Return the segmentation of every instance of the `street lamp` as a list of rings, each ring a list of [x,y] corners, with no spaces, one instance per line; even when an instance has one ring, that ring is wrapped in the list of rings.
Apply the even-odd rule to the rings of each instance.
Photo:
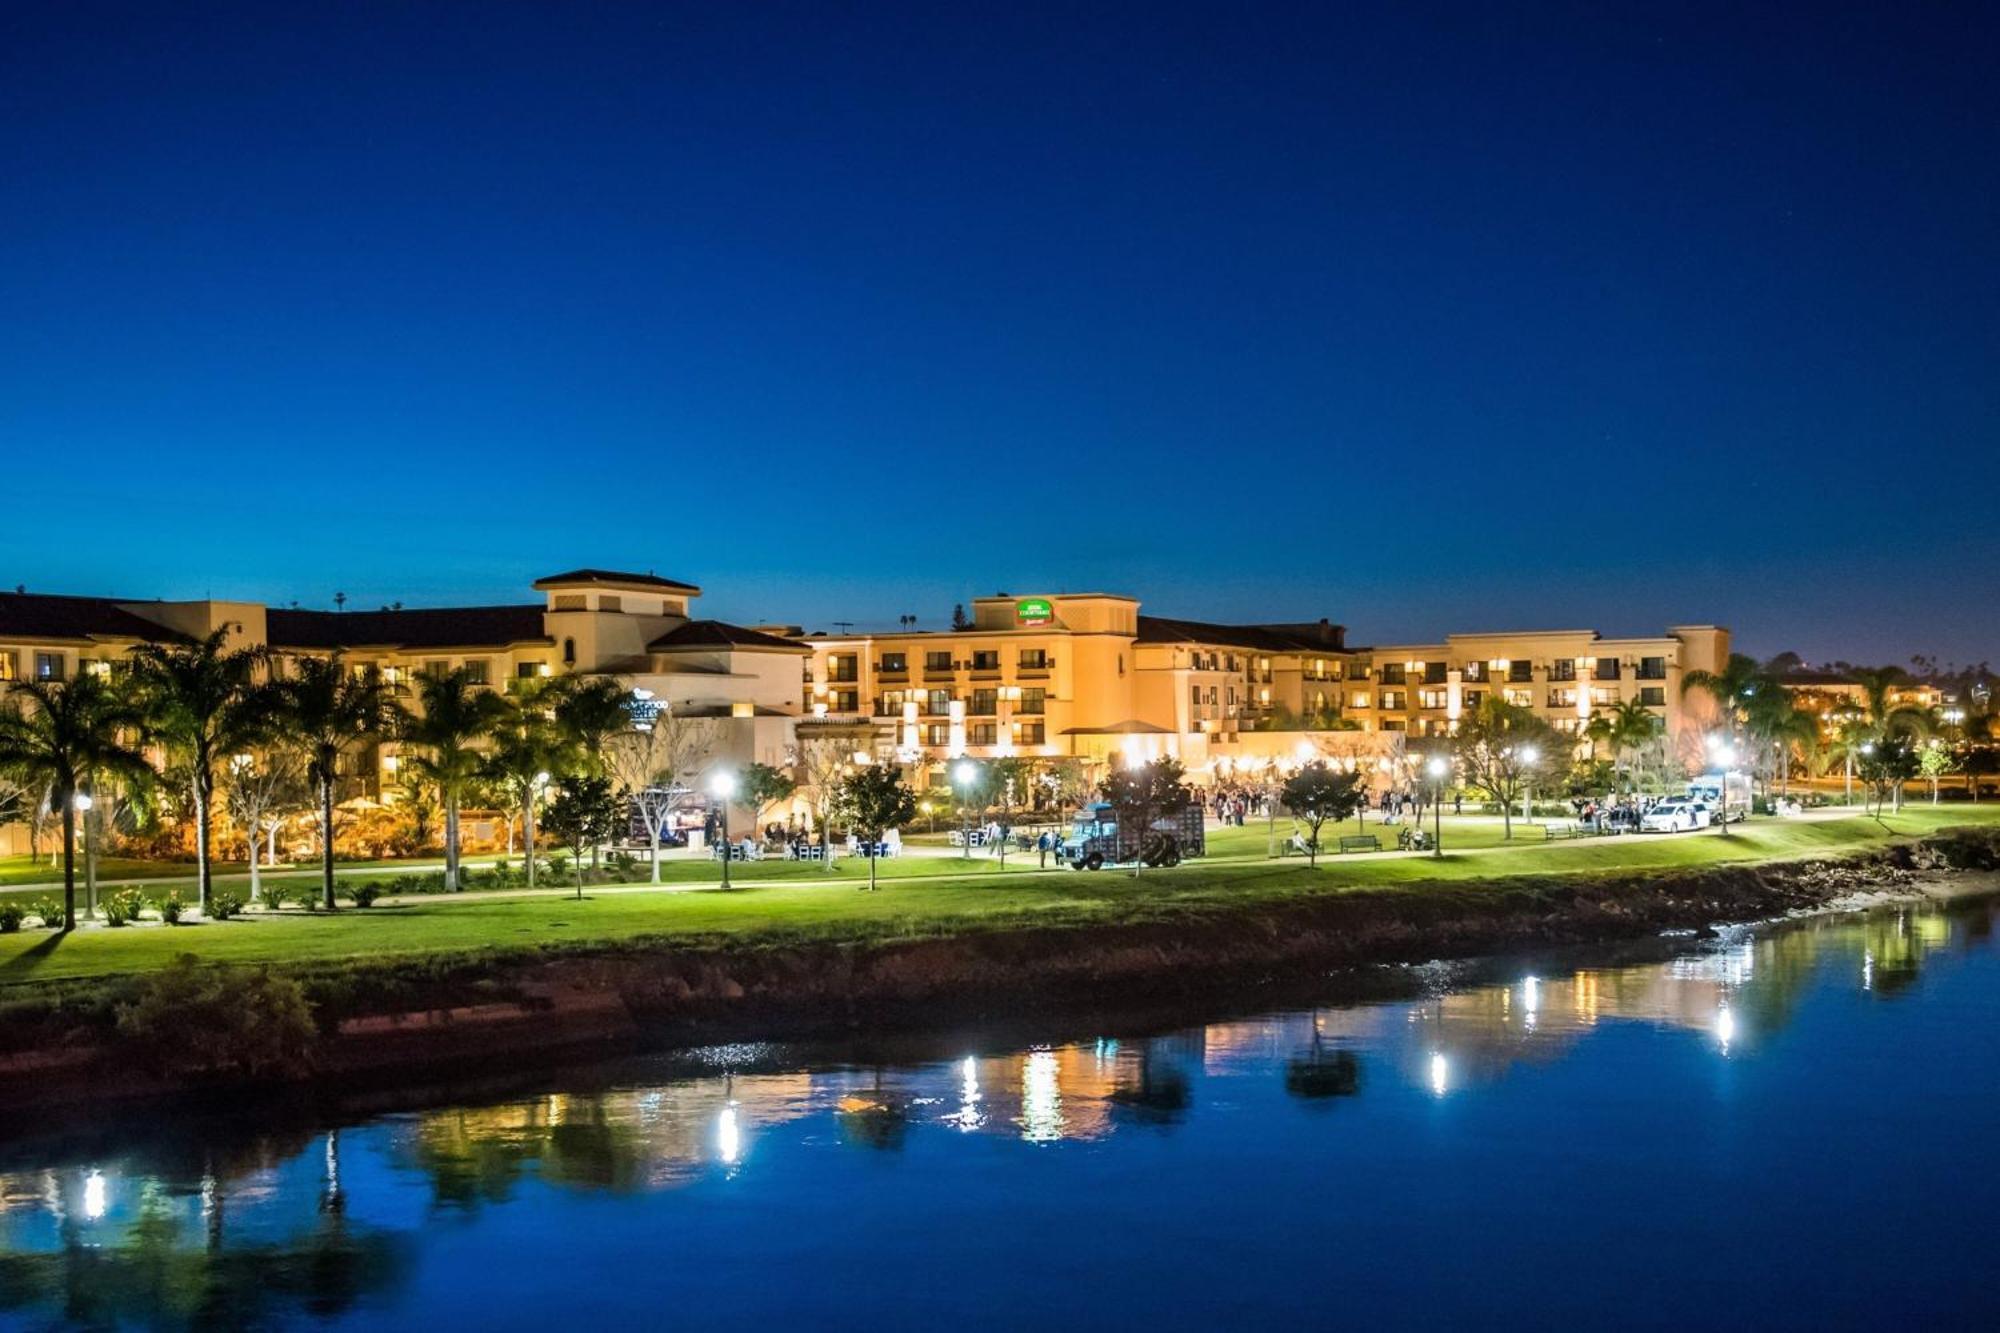
[[[1434,812],[1434,827],[1433,858],[1441,858],[1441,817],[1444,780],[1449,770],[1449,763],[1440,755],[1433,755],[1425,766],[1434,782],[1433,804]]]
[[[722,860],[722,888],[727,891],[731,886],[731,872],[730,865],[732,854],[729,837],[729,802],[737,790],[737,779],[733,772],[725,769],[712,774],[708,787],[720,804],[720,825]]]
[[[1531,744],[1520,749],[1519,756],[1524,772],[1524,792],[1525,796],[1523,817],[1525,823],[1533,825],[1532,790],[1532,775],[1534,766],[1538,763],[1540,757],[1538,748]]]
[[[970,790],[977,777],[977,770],[970,761],[962,760],[953,768],[953,778],[959,794],[962,829],[962,858],[969,859],[971,843],[970,838],[971,827],[970,812],[967,806]]]

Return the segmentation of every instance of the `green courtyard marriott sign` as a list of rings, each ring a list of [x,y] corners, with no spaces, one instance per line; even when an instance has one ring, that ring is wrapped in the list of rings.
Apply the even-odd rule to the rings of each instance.
[[[1026,626],[1044,625],[1053,622],[1053,607],[1047,598],[1027,598],[1017,601],[1017,623]]]

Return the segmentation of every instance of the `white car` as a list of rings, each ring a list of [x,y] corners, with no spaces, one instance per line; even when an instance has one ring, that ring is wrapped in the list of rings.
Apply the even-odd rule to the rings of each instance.
[[[1642,816],[1640,827],[1641,832],[1678,832],[1707,827],[1711,821],[1707,805],[1686,798],[1671,797],[1660,802]]]

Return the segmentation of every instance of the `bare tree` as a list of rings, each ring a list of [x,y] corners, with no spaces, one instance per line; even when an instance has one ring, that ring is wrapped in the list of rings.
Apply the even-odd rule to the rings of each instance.
[[[275,862],[275,835],[287,814],[308,808],[311,797],[302,756],[288,748],[274,747],[233,757],[225,769],[224,801],[228,816],[244,834],[252,898],[261,901],[259,842],[267,842],[270,861]]]
[[[813,817],[823,850],[823,866],[829,870],[832,866],[830,823],[838,802],[841,785],[857,751],[857,740],[851,732],[821,732],[801,738],[792,750],[791,761],[798,774],[801,790]]]
[[[723,725],[719,719],[688,717],[664,709],[651,720],[610,738],[603,751],[608,773],[636,808],[647,830],[651,847],[651,881],[660,883],[660,847],[668,819],[691,793],[696,777],[714,760],[723,739]]]

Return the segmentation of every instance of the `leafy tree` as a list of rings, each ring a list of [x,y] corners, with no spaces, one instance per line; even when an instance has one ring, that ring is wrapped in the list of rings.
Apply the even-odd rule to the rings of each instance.
[[[972,620],[968,615],[963,604],[959,603],[954,605],[952,613],[951,624],[954,630],[963,631],[972,628]]]
[[[308,776],[318,798],[321,836],[323,906],[328,912],[336,909],[334,867],[334,805],[341,757],[391,734],[401,714],[394,691],[372,667],[356,669],[338,650],[327,657],[292,658],[289,672],[277,681],[274,720],[305,753]]]
[[[739,796],[752,810],[755,821],[761,829],[765,809],[771,805],[789,798],[796,792],[797,784],[793,777],[784,770],[762,763],[754,762],[745,766],[739,777]]]
[[[1611,750],[1614,757],[1614,770],[1627,790],[1637,790],[1637,767],[1665,734],[1664,720],[1637,699],[1625,699],[1596,711],[1587,725],[1585,734],[1588,739]]]
[[[1100,785],[1100,797],[1113,808],[1122,828],[1139,830],[1143,853],[1134,864],[1133,875],[1137,876],[1146,859],[1146,844],[1151,841],[1155,825],[1161,820],[1179,813],[1191,803],[1192,795],[1185,783],[1183,766],[1172,756],[1163,756],[1148,763],[1114,767]]]
[[[645,824],[651,845],[651,882],[660,883],[660,849],[667,821],[690,792],[699,773],[711,762],[722,742],[722,725],[718,719],[690,717],[665,709],[649,719],[634,722],[632,729],[611,738],[605,751],[608,770]]]
[[[1774,690],[1782,692],[1782,687],[1768,677],[1755,659],[1740,653],[1732,653],[1721,671],[1696,670],[1687,672],[1682,678],[1681,691],[1683,696],[1694,693],[1707,694],[1716,705],[1718,722],[1731,746],[1740,744],[1744,724],[1750,709],[1761,693]]]
[[[136,696],[147,715],[149,731],[182,766],[193,802],[199,905],[206,910],[212,893],[212,820],[217,768],[226,758],[248,750],[260,742],[268,730],[276,701],[275,691],[259,686],[258,672],[269,656],[263,648],[228,648],[230,629],[226,626],[193,643],[144,643],[133,649],[129,659]]]
[[[637,695],[612,677],[592,677],[584,679],[565,678],[552,699],[553,719],[566,740],[574,747],[584,770],[601,776],[607,775],[606,754],[614,739],[632,730]]]
[[[1893,735],[1884,739],[1868,742],[1863,746],[1857,762],[1857,771],[1870,790],[1872,805],[1871,813],[1879,817],[1884,803],[1893,796],[1896,811],[1900,811],[1903,785],[1920,771],[1914,745],[1906,736]]]
[[[1501,805],[1504,837],[1511,839],[1511,806],[1551,765],[1569,752],[1569,740],[1531,710],[1488,693],[1477,708],[1463,716],[1453,744],[1464,783]]]
[[[1352,814],[1363,798],[1358,773],[1336,769],[1322,760],[1313,760],[1301,766],[1281,787],[1280,797],[1293,816],[1307,825],[1309,864],[1315,866],[1322,826],[1328,822],[1339,823]]]
[[[1938,804],[1940,779],[1946,774],[1955,771],[1959,766],[1959,760],[1952,750],[1934,738],[1930,743],[1920,749],[1917,755],[1917,765],[1920,773],[1930,784],[1932,805]]]
[[[572,853],[577,897],[582,898],[585,851],[594,849],[611,836],[616,824],[617,805],[608,779],[588,774],[576,774],[565,779],[548,806],[544,820],[546,828]]]
[[[466,795],[486,763],[482,748],[509,713],[504,698],[484,687],[468,668],[462,667],[422,678],[418,687],[418,712],[403,725],[400,739],[415,751],[406,761],[413,778],[435,791],[443,809],[446,889],[451,892],[460,889],[460,811]]]
[[[833,808],[835,816],[864,842],[879,844],[889,829],[904,827],[917,816],[916,794],[904,783],[902,767],[888,764],[862,765],[839,781]],[[869,859],[869,890],[877,889],[877,857],[872,855]]]
[[[0,712],[0,770],[36,789],[45,789],[60,819],[66,931],[75,927],[76,798],[93,774],[105,774],[143,784],[154,776],[144,757],[123,738],[140,730],[146,717],[138,706],[114,693],[97,674],[85,673],[67,682],[28,681],[13,685]]]

